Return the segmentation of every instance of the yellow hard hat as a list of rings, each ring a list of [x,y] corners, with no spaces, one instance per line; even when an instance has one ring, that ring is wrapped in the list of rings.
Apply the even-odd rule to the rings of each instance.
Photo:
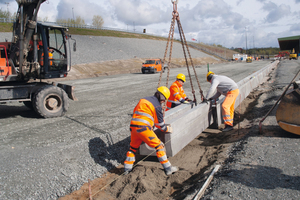
[[[186,81],[185,75],[180,73],[181,74],[178,74],[176,78],[183,81],[183,82],[187,82]]]
[[[166,99],[167,100],[170,96],[170,90],[165,86],[161,86],[156,90],[159,91],[162,95],[163,93],[163,95]]]
[[[209,71],[206,76],[207,81],[209,82],[210,80],[207,78],[211,75],[214,75],[216,73],[214,73],[210,71]]]

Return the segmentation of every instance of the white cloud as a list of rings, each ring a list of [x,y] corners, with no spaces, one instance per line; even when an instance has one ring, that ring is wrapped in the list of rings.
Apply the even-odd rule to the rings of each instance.
[[[300,0],[283,1],[281,0],[196,0],[179,0],[177,6],[182,26],[187,40],[191,40],[194,36],[199,41],[211,44],[220,44],[229,47],[240,47],[245,48],[245,27],[247,27],[247,34],[249,38],[249,44],[255,43],[255,47],[261,47],[278,46],[277,38],[295,35],[300,35],[299,25],[300,23]],[[51,21],[61,18],[67,19],[79,16],[83,18],[87,24],[91,24],[94,15],[99,15],[103,17],[105,27],[115,28],[141,32],[145,29],[147,33],[164,36],[168,35],[171,23],[173,7],[171,1],[151,0],[85,0],[84,2],[77,0],[48,0],[42,4],[39,14],[40,19],[48,18]],[[18,7],[16,1],[10,0],[0,0],[0,8],[5,11],[8,8],[11,12],[16,12]],[[176,27],[175,38],[179,38],[177,25]],[[9,6],[4,3],[9,1]]]

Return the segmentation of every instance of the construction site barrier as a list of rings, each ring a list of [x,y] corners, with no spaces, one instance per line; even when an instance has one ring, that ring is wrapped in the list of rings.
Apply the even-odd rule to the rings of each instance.
[[[197,106],[188,104],[183,104],[172,109],[167,111],[165,114],[165,123],[170,124],[173,129],[173,133],[164,133],[157,129],[154,130],[157,135],[160,139],[165,145],[166,153],[168,157],[173,157],[182,149],[206,129],[210,126],[217,128],[223,123],[221,107],[224,100],[226,96],[222,96],[215,104],[213,102],[203,103],[198,104]],[[271,71],[278,65],[279,61],[274,61],[260,70],[250,75],[237,83],[239,87],[239,95],[236,100],[235,108],[239,106],[242,101],[249,95],[252,90],[261,84],[266,81],[266,78]],[[147,155],[156,156],[155,149],[150,147],[144,143],[140,146],[139,151],[140,155]]]

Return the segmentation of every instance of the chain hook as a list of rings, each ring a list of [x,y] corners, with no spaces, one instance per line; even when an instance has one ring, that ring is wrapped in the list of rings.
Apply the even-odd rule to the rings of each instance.
[[[175,19],[178,15],[177,7],[178,1],[179,0],[171,0],[171,1],[173,5],[173,17],[175,17]]]

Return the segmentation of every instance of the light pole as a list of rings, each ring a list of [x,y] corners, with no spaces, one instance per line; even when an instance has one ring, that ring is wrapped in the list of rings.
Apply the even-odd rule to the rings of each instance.
[[[246,38],[245,36],[246,40],[246,55],[247,53],[247,27],[245,27],[245,34]]]
[[[133,22],[133,29],[135,33],[135,22]]]
[[[7,6],[7,13],[8,21],[10,19],[9,12],[8,8],[9,4],[10,3],[6,2],[5,3]]]
[[[73,18],[74,23],[75,23],[74,10],[73,6],[72,8]]]

